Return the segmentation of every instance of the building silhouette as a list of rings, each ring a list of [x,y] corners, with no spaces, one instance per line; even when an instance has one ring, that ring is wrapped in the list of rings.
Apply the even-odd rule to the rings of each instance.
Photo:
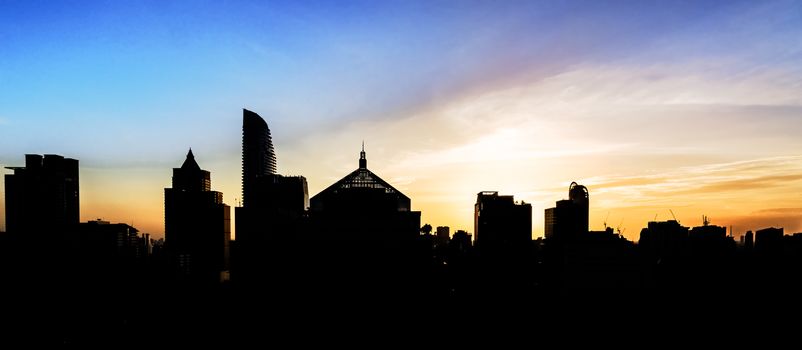
[[[411,211],[411,202],[409,198],[368,169],[366,155],[363,144],[357,169],[311,198],[310,203],[310,215],[315,226],[315,231],[324,238],[370,240],[397,240],[414,239],[419,235],[420,225],[420,211]]]
[[[124,223],[112,223],[98,219],[73,226],[68,232],[65,238],[65,249],[60,262],[68,278],[73,282],[93,287],[96,291],[101,289],[110,290],[114,288],[131,291],[135,284],[147,278],[140,273],[144,272],[152,251],[149,234],[140,234],[136,228]]]
[[[754,233],[750,230],[749,232],[748,230],[744,236],[742,236],[743,240],[743,245],[745,250],[750,251],[754,248]]]
[[[437,226],[436,229],[436,243],[439,245],[443,245],[448,244],[448,243],[450,239],[450,227],[448,226]]]
[[[150,234],[140,234],[136,228],[124,223],[112,223],[98,219],[96,220],[78,224],[75,230],[75,238],[83,254],[98,256],[111,260],[113,259],[135,261],[147,258],[151,252]]]
[[[472,236],[467,232],[463,230],[457,230],[453,235],[449,243],[456,248],[460,252],[464,253],[472,248]]]
[[[25,167],[6,167],[14,172],[5,176],[6,198],[6,230],[11,234],[26,232],[45,233],[79,223],[79,185],[78,160],[50,154],[44,155],[26,154],[25,159]]]
[[[190,149],[182,166],[173,169],[172,188],[165,188],[165,247],[169,253],[171,266],[182,280],[195,283],[215,283],[227,278],[229,259],[230,225],[230,207],[223,203],[222,192],[211,191],[210,172],[200,169]]]
[[[265,283],[266,277],[279,270],[284,263],[288,249],[293,244],[288,242],[300,236],[305,212],[309,205],[307,180],[302,176],[284,176],[277,174],[275,152],[266,122],[257,114],[248,110],[243,110],[242,183],[243,197],[242,206],[235,208],[236,239],[232,267],[232,280],[241,285],[245,284],[252,286]]]
[[[475,292],[488,300],[500,298],[504,294],[509,292],[522,293],[528,293],[531,286],[531,259],[533,250],[532,231],[532,216],[531,205],[527,203],[516,203],[512,195],[502,196],[497,192],[486,191],[477,193],[477,200],[474,206],[474,245],[476,249],[475,273]]]
[[[689,228],[681,225],[677,220],[669,220],[668,221],[660,222],[653,221],[649,222],[647,227],[641,230],[640,236],[638,244],[640,249],[654,262],[669,263],[680,260],[686,248],[688,238]]]
[[[777,257],[782,253],[783,245],[784,229],[780,228],[770,227],[771,228],[766,228],[755,231],[754,249],[757,254],[763,257]]]
[[[589,193],[586,187],[573,182],[569,187],[569,199],[557,201],[556,206],[545,210],[545,220],[544,233],[546,238],[551,238],[564,239],[589,233]]]
[[[531,204],[525,203],[515,203],[513,196],[501,196],[496,192],[486,192],[477,193],[477,201],[474,207],[474,225],[475,243],[478,248],[484,251],[502,248],[522,246],[527,246],[532,242],[531,231],[532,223]]]
[[[252,183],[250,200],[244,206],[235,208],[236,220],[237,244],[241,247],[255,247],[263,244],[268,240],[282,240],[298,234],[300,221],[309,205],[308,188],[306,179],[302,176],[284,176],[276,174],[270,174],[257,177]]]
[[[242,201],[243,206],[248,205],[248,201],[254,196],[255,188],[255,183],[258,177],[267,175],[276,174],[276,157],[272,142],[270,130],[267,123],[256,113],[243,108],[243,128],[242,151],[242,184],[243,188]]]
[[[726,227],[709,224],[705,217],[703,226],[693,227],[688,234],[688,253],[690,257],[695,260],[702,260],[706,261],[715,260],[721,260],[728,254],[735,249],[735,242],[733,238],[728,236]]]

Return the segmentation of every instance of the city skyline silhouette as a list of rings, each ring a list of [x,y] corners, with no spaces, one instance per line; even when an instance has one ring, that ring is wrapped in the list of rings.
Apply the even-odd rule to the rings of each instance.
[[[615,338],[662,333],[653,339],[692,339],[696,330],[712,337],[763,338],[753,329],[796,314],[798,291],[802,291],[802,69],[802,7],[798,0],[743,1],[350,1],[112,1],[48,2],[9,0],[0,10],[0,289],[5,303],[0,343],[10,348],[29,345],[174,346],[268,346],[317,339],[335,346],[325,329],[352,343],[379,328],[380,348],[423,334],[449,340],[493,334],[482,322],[499,323],[507,340],[516,333],[530,338],[526,345],[548,344],[543,335],[558,334],[565,340],[597,338],[588,332],[597,329]],[[523,333],[505,325],[522,319],[539,323]]]
[[[778,209],[766,208],[758,210],[755,216],[759,216],[761,212],[770,212],[776,209],[779,213],[787,215],[786,217],[764,220],[759,220],[753,223],[749,221],[749,217],[737,219],[723,220],[714,217],[717,225],[723,225],[729,228],[728,235],[734,235],[736,238],[745,235],[747,231],[753,231],[768,227],[787,227],[791,233],[797,230],[802,230],[802,214],[798,215],[795,208],[782,208]],[[692,213],[682,212],[681,220],[678,220],[674,210],[675,206],[671,205],[671,198],[667,198],[667,203],[665,207],[653,208],[654,218],[645,220],[642,227],[645,227],[648,222],[669,219],[690,222],[694,225],[702,225],[706,219],[711,217],[704,213]],[[637,233],[640,227],[635,226],[634,230],[630,230],[628,235],[626,234],[625,216],[613,216],[612,221],[609,216],[616,208],[594,208],[596,213],[606,213],[599,227],[597,222],[589,228],[601,230],[611,227],[617,230],[617,233],[631,240],[636,241],[638,237]],[[547,223],[541,223],[538,230],[532,230],[532,238],[546,238],[548,233]],[[90,221],[94,219],[101,220],[110,219],[101,215],[96,215],[91,212],[85,212],[81,211],[81,221]],[[467,225],[463,227],[450,225],[446,222],[432,222],[439,226],[445,226],[452,227],[455,229],[472,231],[471,225]],[[266,147],[270,148],[272,163],[272,173],[275,173],[276,157],[272,142],[268,142]],[[240,195],[234,199],[232,204],[236,207],[242,206],[244,196]],[[164,238],[163,230],[151,230],[148,233],[155,237]],[[547,203],[533,203],[538,206],[535,208],[548,210],[550,205]],[[246,116],[252,115],[256,118],[262,119],[255,113],[243,108],[243,110]],[[12,171],[19,166],[13,164],[8,164],[4,168]],[[4,224],[6,223],[5,206],[5,201],[2,208],[4,213],[3,218]],[[795,157],[783,157],[783,160],[794,161]],[[246,170],[243,170],[242,175],[243,182],[246,177]],[[270,140],[270,130],[267,128],[267,140]],[[615,227],[612,226],[616,219],[621,219]],[[746,162],[748,166],[753,167],[759,165],[752,165],[753,162]],[[789,181],[795,181],[795,176],[789,176]],[[127,222],[129,224],[135,224],[133,219]],[[362,141],[362,150],[364,154],[364,141]],[[24,157],[33,156],[43,157],[41,155],[29,155]],[[577,181],[571,181],[572,187]],[[600,217],[596,217],[596,222],[600,221]],[[246,117],[247,121],[254,117]],[[133,208],[128,208],[129,212],[133,211]],[[488,189],[480,190],[481,191],[488,191]],[[126,220],[119,220],[122,222],[128,221]],[[242,143],[245,144],[245,138]],[[242,188],[246,186],[243,183]],[[534,220],[535,223],[540,220]],[[55,156],[60,157],[57,153]],[[759,182],[763,180],[755,180]],[[600,185],[605,187],[605,184]],[[470,205],[466,203],[466,206]]]
[[[424,222],[471,230],[472,205],[476,191],[498,191],[532,203],[534,213],[551,207],[572,180],[593,188],[597,204],[590,211],[590,227],[603,230],[604,219],[621,225],[630,240],[649,220],[671,218],[670,208],[681,222],[698,225],[703,215],[738,232],[779,225],[793,232],[802,230],[798,197],[800,186],[799,123],[795,123],[799,102],[795,5],[782,1],[761,3],[645,4],[606,3],[582,4],[473,4],[456,9],[444,4],[423,6],[419,3],[346,6],[279,3],[166,7],[152,4],[137,6],[86,3],[81,6],[11,3],[2,15],[2,30],[17,39],[5,42],[4,83],[0,87],[0,162],[4,167],[22,164],[24,154],[60,154],[82,160],[82,221],[98,219],[129,223],[156,236],[164,236],[160,203],[168,169],[192,146],[231,206],[241,202],[240,108],[258,111],[276,131],[272,142],[280,155],[277,166],[284,174],[306,176],[310,194],[318,193],[350,169],[352,154],[365,139],[376,171],[414,200]],[[544,234],[541,221],[533,221],[533,237]]]
[[[436,306],[449,308],[467,304],[474,313],[505,303],[525,311],[540,301],[583,290],[602,296],[631,292],[675,299],[657,304],[662,309],[676,304],[686,311],[699,306],[719,308],[732,303],[725,295],[737,290],[732,300],[748,295],[760,298],[781,292],[802,290],[802,233],[786,232],[783,228],[765,227],[736,238],[727,227],[712,224],[705,215],[700,226],[686,227],[676,219],[648,222],[635,242],[624,237],[620,227],[592,230],[587,221],[594,202],[592,189],[573,181],[553,207],[534,214],[530,204],[493,190],[476,193],[473,233],[423,224],[409,197],[371,171],[364,145],[359,153],[357,169],[310,198],[304,176],[285,176],[270,166],[279,157],[266,137],[254,143],[252,134],[269,135],[258,113],[242,108],[242,167],[244,195],[250,199],[235,209],[238,217],[232,220],[230,207],[223,202],[223,194],[212,189],[211,172],[203,169],[190,148],[180,167],[173,168],[171,187],[164,188],[164,239],[154,238],[130,225],[100,220],[78,222],[79,160],[58,155],[26,155],[25,165],[11,168],[14,173],[6,176],[6,208],[13,229],[0,235],[0,272],[11,282],[6,289],[14,299],[28,304],[31,293],[38,290],[55,290],[61,298],[36,301],[21,313],[12,308],[10,321],[40,331],[43,344],[140,344],[155,340],[188,343],[215,341],[231,345],[251,342],[263,333],[243,333],[247,326],[262,323],[242,316],[256,311],[271,313],[275,321],[299,312],[323,316],[322,310],[347,305],[350,312],[375,312],[374,308],[401,308],[413,314]],[[569,308],[589,308],[581,300],[566,304],[539,305],[538,310],[546,315],[557,315]],[[547,230],[545,239],[531,237],[532,222],[541,217]],[[167,331],[147,337],[130,337],[147,328]],[[157,296],[157,315],[141,311],[154,302],[148,296]],[[373,317],[392,319],[399,311],[383,311]],[[242,233],[236,240],[230,235],[232,224]],[[628,307],[617,305],[617,312],[628,311]],[[702,297],[716,295],[715,302]]]

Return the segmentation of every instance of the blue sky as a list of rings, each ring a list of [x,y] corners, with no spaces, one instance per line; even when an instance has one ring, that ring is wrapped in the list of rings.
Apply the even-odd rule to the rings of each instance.
[[[159,234],[160,190],[169,184],[170,168],[180,164],[187,148],[193,147],[201,166],[213,172],[213,187],[222,190],[231,205],[238,194],[241,108],[246,107],[263,115],[273,131],[281,172],[308,176],[312,195],[353,168],[361,139],[366,139],[376,172],[399,182],[428,221],[470,230],[472,196],[482,190],[501,189],[536,204],[534,235],[538,235],[539,210],[564,196],[563,183],[652,176],[656,172],[793,156],[799,153],[802,56],[802,3],[795,1],[656,1],[502,1],[237,2],[0,1],[0,164],[20,165],[24,153],[56,153],[82,160],[82,217],[144,222],[145,230]],[[759,209],[752,206],[724,210],[708,202],[679,198],[676,205],[689,205],[688,216],[705,209],[734,222]],[[615,210],[635,198],[611,194],[605,209]],[[632,195],[656,206],[670,206],[646,190]],[[622,216],[639,218],[632,226],[645,225],[640,214],[621,208]],[[779,205],[785,208],[802,208],[797,196]],[[448,187],[429,173],[450,174]],[[569,160],[586,164],[588,169],[570,165]],[[493,163],[511,157],[507,165]],[[738,199],[746,195],[726,192]]]

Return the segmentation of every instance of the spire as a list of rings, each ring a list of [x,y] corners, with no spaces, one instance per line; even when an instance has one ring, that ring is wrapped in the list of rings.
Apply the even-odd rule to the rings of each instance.
[[[185,162],[182,164],[181,169],[189,169],[199,171],[201,170],[195,159],[191,149],[190,147]]]
[[[359,167],[361,169],[365,169],[367,168],[367,164],[366,155],[364,148],[364,141],[363,139],[362,146],[362,151],[360,152]]]

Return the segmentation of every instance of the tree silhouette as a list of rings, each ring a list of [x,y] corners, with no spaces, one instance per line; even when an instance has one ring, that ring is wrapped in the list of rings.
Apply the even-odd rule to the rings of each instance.
[[[426,223],[420,229],[421,234],[426,235],[430,235],[432,231],[432,227],[430,224]]]

